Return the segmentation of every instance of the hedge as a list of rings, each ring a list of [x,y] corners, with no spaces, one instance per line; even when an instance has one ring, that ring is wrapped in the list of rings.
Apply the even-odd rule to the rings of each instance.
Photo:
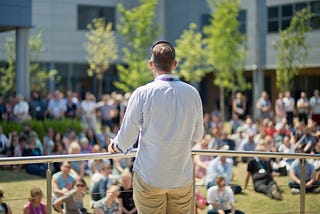
[[[55,131],[59,131],[60,133],[65,134],[69,128],[72,128],[77,134],[81,133],[82,129],[82,125],[81,120],[76,119],[72,119],[54,120],[47,119],[45,120],[31,120],[25,121],[21,123],[13,122],[1,121],[0,124],[3,128],[3,132],[8,136],[12,131],[16,131],[19,133],[21,133],[23,129],[23,125],[26,123],[30,124],[32,130],[36,132],[38,134],[39,138],[40,139],[44,139],[43,138],[47,133],[48,128],[50,127],[54,128]]]

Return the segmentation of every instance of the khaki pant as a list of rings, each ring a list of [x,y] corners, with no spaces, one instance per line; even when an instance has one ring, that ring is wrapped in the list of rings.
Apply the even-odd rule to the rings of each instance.
[[[186,186],[181,188],[167,189],[161,189],[157,188],[145,183],[137,173],[134,173],[133,178],[133,197],[139,214],[187,214],[192,213],[192,211],[193,187],[192,183]]]

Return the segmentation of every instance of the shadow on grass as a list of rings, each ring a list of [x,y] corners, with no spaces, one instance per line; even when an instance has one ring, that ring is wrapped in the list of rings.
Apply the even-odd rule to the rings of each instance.
[[[0,169],[0,183],[7,182],[14,182],[18,181],[35,180],[44,179],[46,178],[42,178],[44,177],[28,174],[26,173],[24,169],[22,169],[18,172],[12,171],[14,170],[6,169]]]

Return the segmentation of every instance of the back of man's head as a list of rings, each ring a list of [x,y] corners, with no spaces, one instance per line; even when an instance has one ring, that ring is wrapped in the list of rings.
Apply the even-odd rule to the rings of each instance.
[[[151,53],[151,60],[153,61],[154,65],[158,71],[161,71],[170,72],[173,64],[175,60],[175,50],[173,46],[168,42],[164,41],[158,41],[152,46]]]

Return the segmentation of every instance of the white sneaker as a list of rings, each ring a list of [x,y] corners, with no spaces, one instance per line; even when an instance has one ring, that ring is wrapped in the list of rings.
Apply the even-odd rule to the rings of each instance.
[[[296,188],[292,188],[291,191],[292,194],[299,194],[300,193],[300,189]]]

